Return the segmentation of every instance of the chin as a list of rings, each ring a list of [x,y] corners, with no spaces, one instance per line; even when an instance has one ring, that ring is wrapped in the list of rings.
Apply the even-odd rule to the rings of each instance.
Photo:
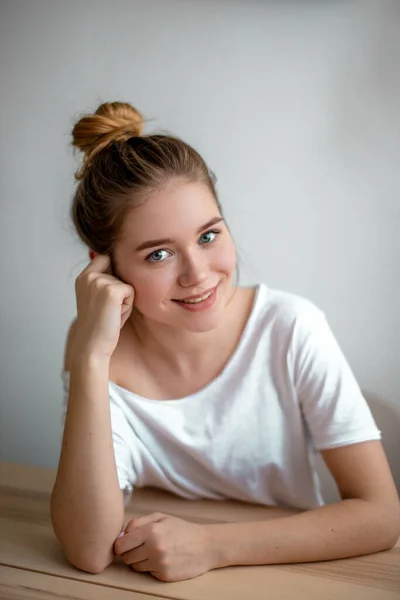
[[[194,333],[205,333],[214,330],[219,324],[219,320],[216,319],[212,321],[214,322],[197,323],[189,324],[185,326],[181,326],[181,328]]]
[[[220,325],[223,315],[223,311],[220,309],[215,309],[207,313],[208,312],[193,314],[189,314],[180,319],[175,321],[177,328],[192,332],[203,333],[214,330]]]
[[[177,330],[188,331],[195,333],[203,333],[214,330],[220,324],[221,314],[216,312],[212,315],[198,315],[194,316],[189,314],[189,318],[176,318],[171,319],[165,318],[165,315],[161,315],[137,310],[141,317],[151,322],[170,327]]]

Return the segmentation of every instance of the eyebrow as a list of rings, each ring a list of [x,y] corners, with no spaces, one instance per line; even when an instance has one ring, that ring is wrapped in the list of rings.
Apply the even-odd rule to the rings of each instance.
[[[138,252],[150,248],[166,244],[173,244],[174,240],[167,238],[155,240],[150,240],[143,243],[138,246],[135,251]],[[197,229],[197,234],[199,234],[206,229],[224,220],[222,217],[215,217]]]

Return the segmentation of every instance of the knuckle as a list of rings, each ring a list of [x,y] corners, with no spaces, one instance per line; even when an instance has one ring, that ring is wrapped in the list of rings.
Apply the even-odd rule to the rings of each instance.
[[[162,570],[166,570],[167,569],[169,565],[169,561],[167,557],[163,555],[158,561],[160,566]]]
[[[112,298],[115,299],[119,298],[119,293],[118,286],[116,285],[111,284],[106,287],[108,295]]]
[[[105,287],[105,294],[107,299],[112,301],[114,303],[119,303],[120,301],[120,295],[118,290],[115,285],[110,284]]]
[[[79,280],[87,284],[91,284],[97,277],[97,274],[92,272],[88,273],[81,273],[78,277]]]
[[[88,281],[91,286],[96,290],[100,290],[104,287],[103,285],[102,278],[95,275],[91,273],[90,273],[88,277]],[[94,275],[94,276],[90,278],[91,275]]]
[[[170,582],[174,581],[174,579],[171,572],[166,568],[161,568],[163,569],[160,569],[156,576],[157,578],[158,579],[165,582]]]
[[[153,536],[155,536],[157,531],[157,525],[156,523],[153,523],[149,524],[149,533]]]
[[[166,564],[167,557],[166,556],[166,549],[164,545],[160,543],[156,543],[154,546],[154,554],[159,558],[160,562],[160,564]]]
[[[75,290],[89,286],[93,281],[96,277],[96,274],[92,273],[82,273],[77,276],[77,277],[75,281]]]

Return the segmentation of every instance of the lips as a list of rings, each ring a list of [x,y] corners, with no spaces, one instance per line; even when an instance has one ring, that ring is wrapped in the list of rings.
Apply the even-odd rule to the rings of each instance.
[[[194,313],[204,312],[213,307],[216,301],[219,285],[211,289],[213,290],[207,294],[206,294],[195,300],[183,301],[175,301],[177,305],[180,309]]]
[[[206,297],[211,293],[212,293],[217,286],[212,287],[206,290],[200,294],[188,296],[180,299],[174,299],[175,302],[182,302],[200,300],[198,299]]]
[[[213,292],[210,292],[202,296],[197,299],[187,300],[182,301],[184,300],[179,301],[179,303],[188,305],[192,305],[199,304],[206,301],[206,300],[212,296]]]

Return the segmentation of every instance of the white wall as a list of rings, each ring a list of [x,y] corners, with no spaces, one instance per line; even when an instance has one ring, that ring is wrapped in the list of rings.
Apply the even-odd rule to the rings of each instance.
[[[73,190],[76,164],[69,143],[72,124],[78,114],[97,107],[101,101],[121,99],[133,103],[152,121],[150,129],[162,128],[183,137],[202,153],[219,178],[220,196],[243,258],[242,283],[264,280],[269,285],[309,297],[324,310],[383,431],[385,445],[397,482],[400,487],[400,395],[399,362],[400,224],[399,181],[400,147],[400,2],[383,0],[351,2],[287,2],[163,0],[74,2],[4,0],[0,2],[1,110],[1,189],[0,384],[1,416],[0,429],[0,459],[56,467],[60,443],[61,371],[66,330],[75,314],[74,279],[86,264],[86,253],[72,233],[68,213]],[[335,497],[327,482],[328,499]]]

